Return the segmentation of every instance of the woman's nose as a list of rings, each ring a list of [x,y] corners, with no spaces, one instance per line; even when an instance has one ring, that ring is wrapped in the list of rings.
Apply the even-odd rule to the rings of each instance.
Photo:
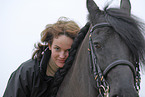
[[[65,52],[60,52],[59,58],[60,57],[61,58],[65,58],[66,55]]]

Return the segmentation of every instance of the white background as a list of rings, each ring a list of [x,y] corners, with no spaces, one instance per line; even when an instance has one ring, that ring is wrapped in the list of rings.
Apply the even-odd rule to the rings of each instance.
[[[46,24],[52,23],[56,22],[59,17],[62,16],[68,17],[78,23],[80,27],[83,27],[87,21],[87,18],[86,0],[0,0],[0,96],[2,96],[11,73],[23,62],[31,58],[32,53],[34,48],[34,43],[36,43],[40,41],[40,34],[43,29],[44,29]],[[132,5],[132,13],[137,16],[141,18],[144,22],[145,20],[145,11],[144,13],[145,7],[145,1],[143,0],[130,0]],[[143,76],[141,86],[140,97],[145,97],[144,95],[145,89],[145,75],[141,75]],[[102,10],[108,0],[95,0],[95,1]],[[119,7],[120,0],[114,0],[113,4],[110,6],[115,6]]]

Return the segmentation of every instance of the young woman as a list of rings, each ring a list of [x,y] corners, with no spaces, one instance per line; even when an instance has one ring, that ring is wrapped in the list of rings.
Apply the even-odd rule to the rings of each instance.
[[[9,80],[4,94],[3,97],[45,97],[50,89],[51,82],[53,81],[53,77],[58,69],[63,67],[66,59],[68,58],[69,54],[69,49],[70,49],[74,39],[77,35],[77,34],[80,30],[79,26],[73,21],[69,20],[66,18],[60,18],[56,23],[47,25],[45,30],[42,31],[41,36],[41,43],[39,43],[34,47],[36,47],[36,51],[34,51],[34,53],[31,59],[21,64],[18,69],[13,72]]]

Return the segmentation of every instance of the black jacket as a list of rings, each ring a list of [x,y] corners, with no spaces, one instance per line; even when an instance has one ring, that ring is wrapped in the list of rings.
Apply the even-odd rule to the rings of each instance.
[[[53,80],[53,77],[50,76],[46,76],[46,71],[47,65],[50,55],[50,51],[47,49],[44,53],[43,58],[42,56],[41,62],[39,62],[36,60],[31,59],[21,64],[17,70],[12,73],[10,77],[5,91],[3,97],[45,97],[47,95],[48,97],[48,93],[50,85]]]

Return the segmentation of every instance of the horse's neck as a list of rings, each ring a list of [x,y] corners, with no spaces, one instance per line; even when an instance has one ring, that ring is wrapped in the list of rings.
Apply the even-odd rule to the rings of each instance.
[[[88,73],[88,36],[90,35],[87,34],[84,40],[80,46],[77,52],[77,54],[71,69],[70,71],[72,76],[71,76],[74,80],[74,78],[77,79],[78,83],[81,82],[82,77]]]
[[[93,89],[91,85],[91,80],[90,75],[91,77],[89,70],[90,66],[89,68],[88,55],[88,50],[89,40],[88,42],[89,38],[89,34],[88,32],[85,38],[79,48],[77,52],[76,57],[73,64],[71,68],[65,77],[62,84],[61,85],[61,86],[58,93],[58,97],[92,97],[91,95],[95,94],[94,93]]]
[[[88,69],[88,64],[87,66],[88,62],[88,47],[89,41],[88,43],[89,38],[87,37],[89,37],[89,33],[88,32],[84,40],[80,46],[80,48],[79,48],[74,62],[73,65],[72,69],[75,71],[77,71],[75,70],[79,71],[79,74],[82,75],[81,73],[84,72],[89,71],[85,69]],[[78,72],[73,72],[74,74]],[[74,77],[76,77],[75,75]]]

